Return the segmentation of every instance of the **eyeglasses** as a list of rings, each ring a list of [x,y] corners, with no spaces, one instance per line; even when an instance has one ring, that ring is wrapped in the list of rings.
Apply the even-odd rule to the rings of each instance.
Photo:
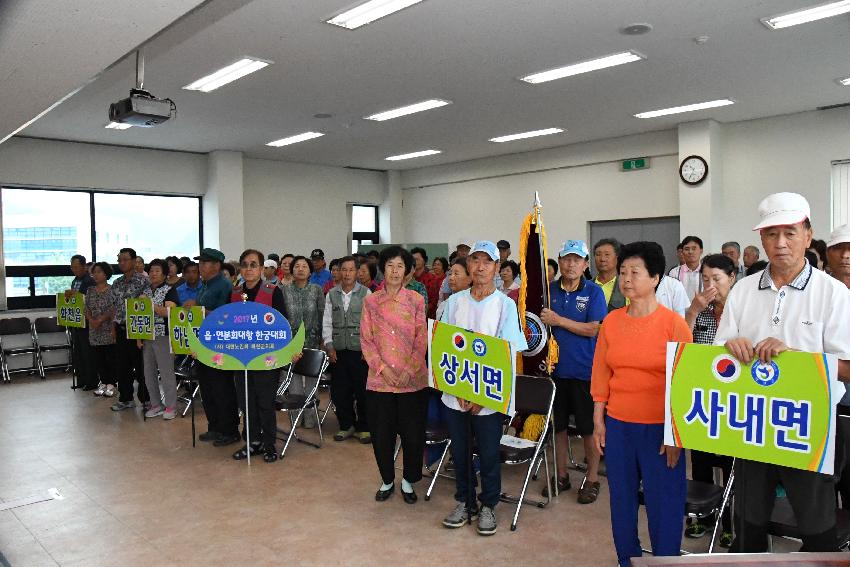
[[[256,262],[249,262],[251,263],[245,262],[243,262],[239,265],[243,268],[248,269],[255,269],[260,267],[260,264]]]

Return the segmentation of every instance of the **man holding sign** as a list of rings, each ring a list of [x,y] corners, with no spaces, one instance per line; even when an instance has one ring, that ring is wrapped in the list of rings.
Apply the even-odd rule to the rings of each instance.
[[[771,359],[788,350],[833,354],[839,358],[839,375],[843,381],[850,375],[850,328],[846,325],[850,314],[850,295],[844,285],[808,264],[804,255],[812,240],[809,205],[805,198],[796,193],[775,193],[765,198],[759,205],[761,221],[753,230],[760,231],[761,240],[769,260],[768,267],[761,273],[745,278],[731,290],[715,341],[715,345],[724,345],[735,358],[747,364],[757,357],[765,367],[765,379],[779,378]],[[833,476],[782,466],[739,459],[736,466],[736,497],[741,520],[731,552],[762,552],[767,550],[767,528],[774,505],[776,486],[781,483],[792,506],[803,543],[801,551],[837,551],[835,486]]]
[[[83,391],[95,390],[98,385],[98,377],[94,364],[93,355],[89,341],[89,335],[88,328],[84,325],[80,327],[70,327],[72,342],[72,357],[75,373],[80,381]],[[74,275],[70,289],[64,292],[65,300],[69,299],[78,293],[84,297],[89,287],[94,286],[94,282],[86,267],[86,258],[80,254],[72,256],[70,264],[71,270]],[[83,308],[83,318],[85,313]]]
[[[481,502],[477,530],[480,535],[491,535],[496,532],[497,526],[494,508],[499,501],[501,490],[500,463],[500,444],[504,415],[445,393],[441,399],[448,409],[447,416],[450,435],[452,456],[456,472],[456,508],[442,521],[446,528],[459,528],[467,523],[466,503],[468,494],[475,491],[475,486],[470,486],[467,472],[468,462],[468,445],[474,441],[468,437],[466,412],[472,413],[472,428],[479,456],[482,490],[478,498]],[[525,336],[520,327],[516,305],[504,294],[496,290],[494,280],[499,270],[499,253],[495,244],[489,241],[478,241],[471,249],[467,258],[467,267],[473,281],[472,288],[450,295],[441,318],[442,322],[509,341],[517,352],[528,349]]]

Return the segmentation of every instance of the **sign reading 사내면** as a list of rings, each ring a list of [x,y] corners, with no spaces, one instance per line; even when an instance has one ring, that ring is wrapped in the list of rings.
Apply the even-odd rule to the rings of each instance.
[[[429,347],[428,356],[429,386],[484,407],[510,416],[514,415],[515,356],[509,341],[463,329],[460,327],[429,319]]]
[[[125,300],[126,314],[126,327],[127,339],[134,340],[154,340],[154,313],[152,299],[149,297],[144,296],[136,298],[128,298]]]
[[[835,407],[842,390],[837,380],[837,358],[831,355],[788,351],[774,358],[770,364],[763,364],[756,360],[751,364],[742,364],[723,347],[680,343],[667,343],[667,386],[665,432],[665,444],[823,473],[832,474],[834,469]]]
[[[197,337],[201,325],[203,321],[205,312],[203,306],[181,307],[174,306],[169,309],[168,320],[168,326],[170,349],[173,354],[190,354],[191,351],[189,347],[188,334],[193,333]]]
[[[66,300],[64,292],[57,293],[57,323],[61,326],[77,328],[86,328],[85,311],[85,297],[82,293],[76,292],[72,294]]]

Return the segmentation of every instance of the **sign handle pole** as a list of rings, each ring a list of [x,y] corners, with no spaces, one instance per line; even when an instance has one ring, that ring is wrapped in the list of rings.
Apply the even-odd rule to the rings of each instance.
[[[248,391],[248,370],[245,368],[244,375],[245,403],[244,411],[246,440],[247,456],[248,465],[251,466],[251,450],[250,427],[250,423],[248,407],[249,406]]]
[[[468,483],[466,507],[467,505],[467,516],[469,524],[472,524],[473,511],[475,506],[476,492],[474,481],[473,452],[473,430],[472,421],[473,417],[469,408],[466,412],[467,430],[467,481]]]

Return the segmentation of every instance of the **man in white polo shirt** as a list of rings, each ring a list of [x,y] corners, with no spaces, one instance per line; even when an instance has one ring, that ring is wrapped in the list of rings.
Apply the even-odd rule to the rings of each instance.
[[[751,362],[755,357],[766,363],[786,349],[834,354],[840,359],[838,373],[843,381],[850,375],[850,327],[846,323],[850,315],[850,295],[844,285],[808,264],[804,255],[812,240],[809,205],[805,198],[795,193],[775,193],[765,198],[759,206],[761,222],[753,229],[759,231],[769,263],[764,272],[745,278],[730,291],[714,344],[723,345],[740,361]],[[803,541],[802,551],[837,551],[835,485],[833,476],[803,470],[738,459],[735,481],[741,519],[731,551],[746,552],[762,552],[767,550],[767,528],[774,504],[776,486],[781,483],[792,506]]]

